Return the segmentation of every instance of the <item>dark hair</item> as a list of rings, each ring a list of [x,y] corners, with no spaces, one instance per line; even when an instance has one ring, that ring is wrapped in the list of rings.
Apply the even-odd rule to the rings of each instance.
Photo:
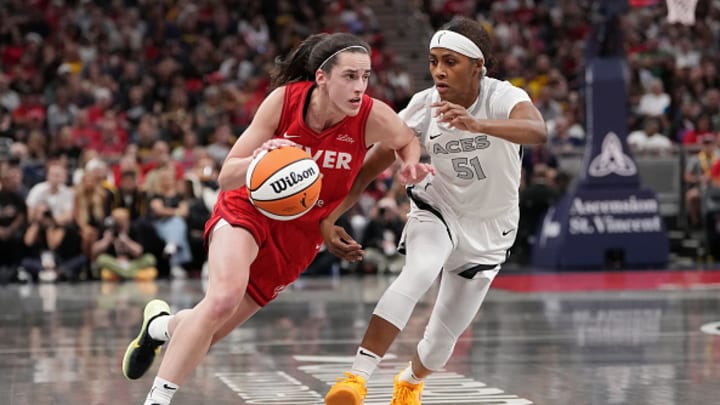
[[[347,52],[363,53],[370,54],[370,46],[363,40],[351,34],[343,33],[337,33],[331,34],[322,33],[309,36],[303,41],[284,59],[276,58],[274,68],[271,73],[272,87],[275,88],[292,82],[303,81],[314,81],[316,70],[322,65],[323,71],[329,72],[335,64],[337,60],[336,52],[348,47]]]
[[[137,174],[135,170],[123,170],[121,173],[121,179],[128,178],[136,179],[137,178]]]
[[[457,16],[444,25],[441,29],[456,32],[466,37],[475,43],[481,50],[484,56],[484,66],[489,70],[494,66],[495,58],[489,53],[492,49],[492,42],[489,34],[478,21],[462,16]]]

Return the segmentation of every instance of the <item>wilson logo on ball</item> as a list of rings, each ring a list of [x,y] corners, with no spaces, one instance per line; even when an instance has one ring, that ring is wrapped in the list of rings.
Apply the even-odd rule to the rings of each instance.
[[[256,158],[252,160],[248,168],[246,182],[251,202],[260,212],[269,217],[278,220],[291,220],[299,217],[310,211],[317,201],[321,190],[321,174],[319,168],[308,152],[296,147],[282,147],[270,151],[260,153]]]
[[[302,172],[294,172],[284,178],[272,182],[270,185],[275,193],[281,193],[290,188],[304,181],[309,179],[314,180],[318,173],[314,168],[309,168]]]

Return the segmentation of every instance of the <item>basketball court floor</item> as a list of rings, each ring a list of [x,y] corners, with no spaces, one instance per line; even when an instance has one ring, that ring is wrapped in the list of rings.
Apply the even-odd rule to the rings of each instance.
[[[501,273],[471,328],[463,335],[447,368],[427,380],[423,404],[543,405],[556,404],[589,405],[603,404],[703,405],[720,403],[720,272],[693,270],[682,272],[523,274]],[[173,282],[107,284],[9,285],[0,288],[0,404],[141,404],[157,369],[157,362],[147,377],[137,381],[126,381],[120,373],[120,362],[127,343],[136,333],[144,303],[155,296],[166,299],[174,309],[191,306],[201,298],[204,286],[200,280]],[[266,404],[283,405],[322,404],[322,397],[336,377],[349,366],[374,304],[393,276],[302,278],[277,300],[211,350],[207,358],[175,396],[174,404]],[[393,375],[408,362],[432,308],[429,300],[420,304],[409,324],[370,383],[366,404],[389,404]]]

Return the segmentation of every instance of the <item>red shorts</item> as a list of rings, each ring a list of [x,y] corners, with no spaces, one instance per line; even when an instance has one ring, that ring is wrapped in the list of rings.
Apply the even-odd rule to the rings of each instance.
[[[259,247],[258,257],[251,263],[247,292],[260,306],[264,306],[274,299],[279,293],[298,278],[314,259],[321,246],[322,238],[319,232],[319,224],[310,224],[297,221],[281,221],[273,220],[261,214],[249,201],[236,199],[232,204],[232,210],[227,209],[224,204],[215,204],[213,215],[206,223],[204,235],[205,245],[209,246],[210,234],[217,223],[221,218],[228,222],[232,226],[244,228],[251,233]]]

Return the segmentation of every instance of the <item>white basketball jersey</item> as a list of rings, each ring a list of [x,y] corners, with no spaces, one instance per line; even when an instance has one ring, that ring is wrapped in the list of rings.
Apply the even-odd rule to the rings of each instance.
[[[405,109],[398,114],[408,126],[416,131],[436,170],[436,176],[430,176],[415,187],[420,197],[443,212],[447,212],[458,218],[472,218],[485,219],[508,215],[518,211],[518,206],[521,166],[520,145],[493,136],[450,128],[438,122],[433,116],[435,112],[429,105],[440,100],[440,96],[433,87],[415,94]],[[477,99],[468,109],[471,115],[479,119],[507,119],[511,111],[517,103],[531,100],[526,92],[505,81],[484,77],[481,82],[480,94]]]

